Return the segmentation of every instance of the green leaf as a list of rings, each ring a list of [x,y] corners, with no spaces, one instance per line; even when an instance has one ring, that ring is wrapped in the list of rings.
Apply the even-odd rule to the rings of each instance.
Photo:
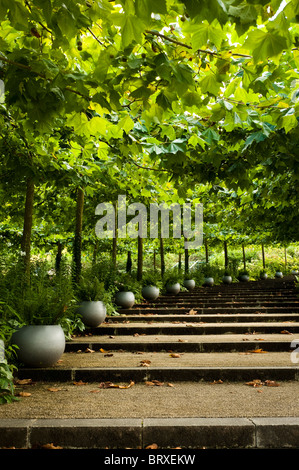
[[[287,41],[285,37],[283,37],[276,33],[272,32],[267,32],[260,30],[254,30],[249,33],[247,38],[244,44],[244,48],[252,52],[253,58],[255,63],[265,60],[269,58],[277,58],[287,46]]]
[[[201,90],[203,94],[207,93],[212,94],[216,96],[218,95],[220,87],[221,87],[221,83],[218,82],[216,77],[214,73],[210,73],[204,77],[200,82]]]
[[[145,25],[142,20],[137,18],[133,15],[131,14],[127,16],[126,15],[125,21],[122,28],[122,43],[124,47],[125,48],[132,44],[134,42],[138,43],[141,42],[142,33],[143,33],[145,29]]]

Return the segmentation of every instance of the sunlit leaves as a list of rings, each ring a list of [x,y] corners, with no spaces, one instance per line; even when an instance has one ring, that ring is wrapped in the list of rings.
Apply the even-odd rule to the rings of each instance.
[[[278,60],[278,57],[283,51],[287,46],[287,42],[286,38],[278,34],[257,29],[250,32],[244,44],[244,48],[246,48],[250,51],[252,51],[253,58],[255,62],[263,61],[270,58]]]

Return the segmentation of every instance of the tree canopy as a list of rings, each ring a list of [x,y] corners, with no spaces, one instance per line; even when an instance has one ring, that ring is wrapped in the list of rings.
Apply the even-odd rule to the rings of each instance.
[[[262,230],[266,226],[275,232],[288,220],[289,225],[279,229],[280,239],[295,239],[294,219],[298,214],[297,180],[298,176],[299,36],[299,0],[122,0],[118,2],[107,0],[0,0],[0,79],[4,82],[5,98],[0,106],[1,142],[1,164],[19,187],[30,176],[38,186],[36,197],[41,199],[40,204],[52,204],[62,187],[69,195],[80,186],[90,199],[98,194],[112,198],[118,191],[129,192],[131,197],[153,198],[160,200],[185,199],[199,185],[204,185],[209,195],[226,194],[225,200],[235,207],[241,204],[239,215],[245,224],[257,216]],[[15,197],[4,176],[1,181],[1,192]],[[44,191],[53,197],[42,203]]]

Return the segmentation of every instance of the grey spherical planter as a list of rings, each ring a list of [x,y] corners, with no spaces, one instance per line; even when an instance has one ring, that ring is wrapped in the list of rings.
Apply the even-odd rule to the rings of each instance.
[[[179,283],[176,283],[172,284],[168,284],[166,285],[166,289],[167,293],[172,294],[178,294],[180,291],[180,285]]]
[[[297,270],[292,270],[291,274],[294,275],[298,275],[299,273],[299,271]]]
[[[19,347],[16,351],[19,361],[30,367],[49,367],[55,364],[59,360],[65,349],[65,336],[63,330],[60,325],[29,325],[21,328],[12,334],[11,343]]]
[[[116,293],[115,300],[116,305],[117,305],[124,308],[130,308],[134,305],[135,301],[135,297],[133,292],[129,291],[120,291]]]
[[[260,275],[260,279],[262,280],[266,280],[268,277],[269,276],[265,273],[264,273]]]
[[[195,280],[191,279],[185,279],[184,282],[184,287],[188,289],[189,290],[193,290],[195,287]]]
[[[222,279],[222,282],[225,284],[231,284],[232,282],[232,277],[228,275],[224,275]]]
[[[160,293],[159,288],[153,285],[147,285],[142,288],[142,295],[144,298],[145,299],[149,301],[153,301],[157,299]]]
[[[206,286],[211,287],[214,285],[214,279],[211,277],[207,277],[206,279],[205,277],[204,284],[202,285]]]
[[[2,340],[0,340],[0,362],[3,362],[5,358],[5,350],[4,341]]]
[[[106,317],[106,307],[102,301],[83,301],[78,308],[78,313],[81,314],[83,323],[88,327],[98,327],[102,323],[103,323]]]
[[[282,278],[283,277],[283,273],[279,271],[278,270],[275,274],[275,277],[278,278]]]
[[[249,280],[249,275],[243,274],[241,275],[240,275],[238,279],[239,279],[240,282],[248,282]]]

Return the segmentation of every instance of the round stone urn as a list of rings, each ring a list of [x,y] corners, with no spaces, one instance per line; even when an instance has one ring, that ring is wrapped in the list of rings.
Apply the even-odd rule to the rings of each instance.
[[[204,281],[204,285],[203,283],[204,286],[212,287],[214,284],[214,279],[211,277],[206,277]]]
[[[167,293],[176,295],[177,294],[180,292],[180,285],[179,283],[176,283],[172,284],[168,284],[166,285],[166,289]]]
[[[78,313],[80,313],[82,317],[82,320],[85,325],[89,327],[98,327],[102,323],[103,323],[106,317],[106,307],[102,301],[83,301],[78,308]]]
[[[135,301],[135,297],[133,292],[129,291],[120,291],[116,293],[115,300],[116,305],[117,305],[123,308],[130,308],[134,305]]]
[[[153,301],[157,299],[159,295],[159,288],[153,285],[142,286],[142,295],[144,298],[145,299],[149,301]]]
[[[191,279],[185,279],[184,282],[184,287],[188,289],[189,290],[193,290],[195,287],[195,280]]]
[[[222,282],[225,284],[231,284],[232,282],[232,277],[229,275],[224,275],[222,279]]]
[[[65,349],[65,336],[63,330],[60,325],[29,325],[22,327],[13,333],[11,341],[12,344],[18,346],[16,353],[19,361],[30,367],[48,367],[54,365],[61,357]]]
[[[277,278],[283,278],[283,273],[280,271],[276,271],[275,276]]]

